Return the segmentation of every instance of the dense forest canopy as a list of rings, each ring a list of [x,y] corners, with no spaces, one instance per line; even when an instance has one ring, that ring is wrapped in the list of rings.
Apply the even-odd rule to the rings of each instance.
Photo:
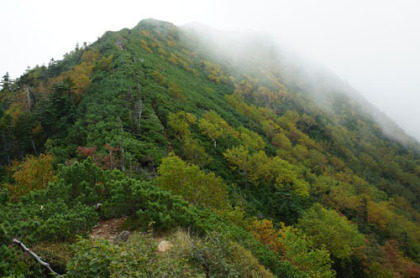
[[[151,19],[142,21],[132,29],[106,33],[93,44],[77,47],[58,61],[51,60],[47,66],[36,66],[15,80],[4,74],[0,96],[0,259],[0,277],[49,277],[49,271],[13,244],[12,239],[17,238],[48,262],[55,271],[68,277],[420,277],[420,146],[340,80],[326,71],[314,69],[294,60],[263,35],[247,36],[221,33],[201,26],[177,27],[169,23]],[[91,232],[98,223],[123,218],[121,229],[132,231],[129,240],[115,245],[104,239],[93,239]],[[157,252],[159,241],[163,237],[173,246],[165,253]]]

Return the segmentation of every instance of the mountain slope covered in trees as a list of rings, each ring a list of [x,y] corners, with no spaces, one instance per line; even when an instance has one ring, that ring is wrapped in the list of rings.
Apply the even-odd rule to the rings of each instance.
[[[245,36],[209,30],[200,26],[177,27],[169,23],[150,19],[142,21],[132,29],[106,33],[93,44],[77,47],[61,60],[33,68],[13,82],[5,75],[0,97],[0,276],[48,277],[48,271],[12,243],[13,238],[19,239],[50,263],[54,270],[68,277],[418,277],[420,273],[420,145],[405,134],[334,76],[325,71],[313,71],[279,50],[276,45],[260,35]],[[128,242],[114,245],[105,240],[91,240],[88,235],[98,221],[127,216],[124,227],[134,232]],[[173,247],[164,254],[156,253],[157,239],[163,237],[170,241]]]

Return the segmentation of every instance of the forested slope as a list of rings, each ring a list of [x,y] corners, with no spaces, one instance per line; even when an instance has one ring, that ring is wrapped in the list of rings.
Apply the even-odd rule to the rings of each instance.
[[[93,44],[77,47],[61,60],[31,69],[14,81],[4,76],[0,99],[0,276],[48,277],[48,271],[11,243],[16,237],[41,255],[56,271],[69,277],[393,277],[418,277],[420,273],[420,232],[419,228],[420,150],[419,144],[390,123],[387,130],[375,120],[379,114],[332,75],[330,83],[322,79],[328,73],[308,75],[301,66],[277,50],[277,46],[259,36],[237,40],[198,28],[179,28],[171,24],[150,19],[142,21],[132,29],[106,33]],[[98,221],[128,216],[123,228],[135,231],[128,242],[114,245],[102,240],[94,241],[87,236]],[[166,254],[156,253],[157,239],[166,237],[173,245]],[[391,125],[394,137],[387,136]]]

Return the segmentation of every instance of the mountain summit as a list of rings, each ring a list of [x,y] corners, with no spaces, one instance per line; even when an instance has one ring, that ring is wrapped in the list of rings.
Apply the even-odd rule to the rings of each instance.
[[[195,24],[182,27],[152,19],[145,19],[132,29],[106,33],[91,45],[78,46],[61,60],[31,69],[15,81],[4,80],[0,96],[0,254],[0,276],[25,276],[48,277],[51,271],[20,251],[12,239],[16,238],[48,262],[55,272],[71,277],[416,277],[420,272],[420,148],[418,143],[405,134],[346,84],[327,70],[304,61],[284,50],[266,35],[218,31]],[[127,242],[110,243],[122,229]],[[165,251],[158,248],[164,241]]]

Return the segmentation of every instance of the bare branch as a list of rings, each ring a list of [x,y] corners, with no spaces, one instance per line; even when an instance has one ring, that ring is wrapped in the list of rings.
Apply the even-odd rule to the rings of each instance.
[[[36,254],[28,248],[21,242],[15,238],[11,241],[14,243],[15,243],[20,246],[23,251],[29,253],[33,258],[34,256],[35,260],[43,266],[47,268],[50,272],[60,277],[64,277],[54,271],[53,271],[49,264],[45,262]]]

